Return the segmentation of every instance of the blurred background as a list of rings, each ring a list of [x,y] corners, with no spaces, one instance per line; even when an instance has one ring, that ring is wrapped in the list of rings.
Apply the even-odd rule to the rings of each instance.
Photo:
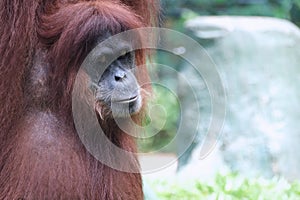
[[[145,123],[154,123],[154,126],[148,127],[145,135],[157,132],[154,136],[138,140],[139,151],[146,154],[140,157],[142,168],[146,168],[155,163],[165,163],[164,167],[158,170],[144,173],[145,191],[146,199],[251,199],[290,199],[295,200],[300,199],[300,129],[298,125],[300,121],[300,48],[300,0],[161,0],[162,12],[161,18],[163,27],[182,32],[197,41],[205,50],[215,64],[221,78],[226,94],[226,116],[222,132],[214,149],[206,158],[200,159],[199,155],[211,118],[212,110],[210,92],[201,74],[194,73],[192,65],[177,55],[185,53],[184,47],[178,49],[176,54],[158,51],[154,59],[156,63],[169,66],[185,75],[196,90],[196,95],[199,99],[198,105],[200,120],[195,134],[194,126],[185,125],[185,133],[175,137],[182,117],[191,118],[195,115],[192,111],[183,115],[180,111],[180,107],[193,104],[191,95],[181,82],[180,78],[163,71],[156,71],[155,76],[160,77],[166,87],[153,86],[154,96],[152,104],[159,104],[164,108],[166,121],[161,126],[159,116],[156,121],[149,118]],[[173,145],[167,145],[174,140]],[[203,65],[207,64],[203,58]]]

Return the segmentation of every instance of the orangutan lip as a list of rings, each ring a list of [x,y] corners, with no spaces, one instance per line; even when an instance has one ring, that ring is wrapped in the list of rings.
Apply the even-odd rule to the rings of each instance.
[[[132,97],[128,99],[116,100],[112,102],[115,103],[125,103],[123,104],[127,103],[130,103],[136,101],[138,98],[138,96],[133,96],[135,97]]]

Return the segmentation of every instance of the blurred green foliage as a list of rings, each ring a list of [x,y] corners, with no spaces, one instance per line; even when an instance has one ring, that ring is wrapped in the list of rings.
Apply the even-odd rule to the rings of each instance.
[[[153,93],[153,97],[148,104],[148,109],[150,112],[146,117],[143,125],[146,129],[144,136],[148,137],[155,134],[156,135],[149,138],[143,139],[139,139],[138,143],[140,152],[150,152],[159,150],[168,144],[173,138],[177,130],[177,119],[180,114],[180,108],[178,100],[175,94],[171,92],[166,88],[159,85],[152,85]],[[163,106],[158,109],[162,109],[157,111],[152,108],[158,105],[158,106]],[[165,119],[165,122],[161,129],[161,124]],[[168,149],[169,152],[173,149]]]
[[[183,23],[187,20],[195,17],[196,16],[224,15],[237,16],[266,16],[287,19],[300,26],[300,0],[161,0],[162,4],[162,16],[163,26],[172,29],[183,32],[186,32],[184,28]]]
[[[197,200],[201,199],[222,200],[296,200],[300,199],[300,183],[299,181],[291,183],[282,178],[275,178],[268,180],[260,178],[246,178],[235,173],[225,175],[217,174],[214,181],[195,181],[186,182],[170,180],[150,181],[150,184],[157,194],[159,199],[164,200]]]
[[[180,20],[184,18],[185,12],[192,12],[198,15],[231,15],[266,16],[290,19],[297,21],[299,19],[292,19],[292,10],[293,6],[299,9],[300,4],[300,0],[162,0],[162,4],[163,12],[167,21],[172,20]]]

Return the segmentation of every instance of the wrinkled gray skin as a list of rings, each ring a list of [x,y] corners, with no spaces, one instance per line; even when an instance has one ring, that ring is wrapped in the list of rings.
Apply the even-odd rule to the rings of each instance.
[[[138,112],[142,105],[142,98],[140,94],[140,88],[138,83],[135,77],[135,55],[133,51],[131,51],[131,45],[124,41],[120,41],[118,45],[108,46],[103,47],[99,53],[99,64],[104,64],[102,65],[107,66],[107,61],[114,60],[105,70],[102,74],[97,83],[94,82],[93,84],[95,91],[95,95],[96,101],[101,103],[107,107],[112,112],[114,117],[121,117],[119,118],[127,117]],[[116,60],[111,58],[116,56],[120,55]],[[100,117],[102,111],[98,110]]]

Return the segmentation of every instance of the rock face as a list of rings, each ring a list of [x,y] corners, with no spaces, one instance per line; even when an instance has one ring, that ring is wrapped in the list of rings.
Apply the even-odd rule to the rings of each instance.
[[[227,95],[227,112],[226,121],[219,147],[221,156],[226,164],[232,169],[248,175],[270,177],[275,174],[283,175],[289,179],[300,179],[300,154],[298,153],[300,141],[300,130],[299,126],[300,116],[300,32],[298,28],[288,21],[272,18],[250,17],[200,17],[186,22],[187,29],[191,30],[199,42],[203,43],[208,53],[216,64],[223,80]],[[199,94],[203,93],[205,98],[202,100],[207,101],[207,91],[201,81],[192,84],[200,84]],[[205,124],[200,124],[199,138],[204,137],[201,131],[205,130]],[[208,102],[200,105],[203,110],[210,110]],[[183,102],[188,102],[189,97],[182,94]],[[191,165],[201,161],[192,159]],[[183,70],[188,70],[189,66],[185,66]]]

